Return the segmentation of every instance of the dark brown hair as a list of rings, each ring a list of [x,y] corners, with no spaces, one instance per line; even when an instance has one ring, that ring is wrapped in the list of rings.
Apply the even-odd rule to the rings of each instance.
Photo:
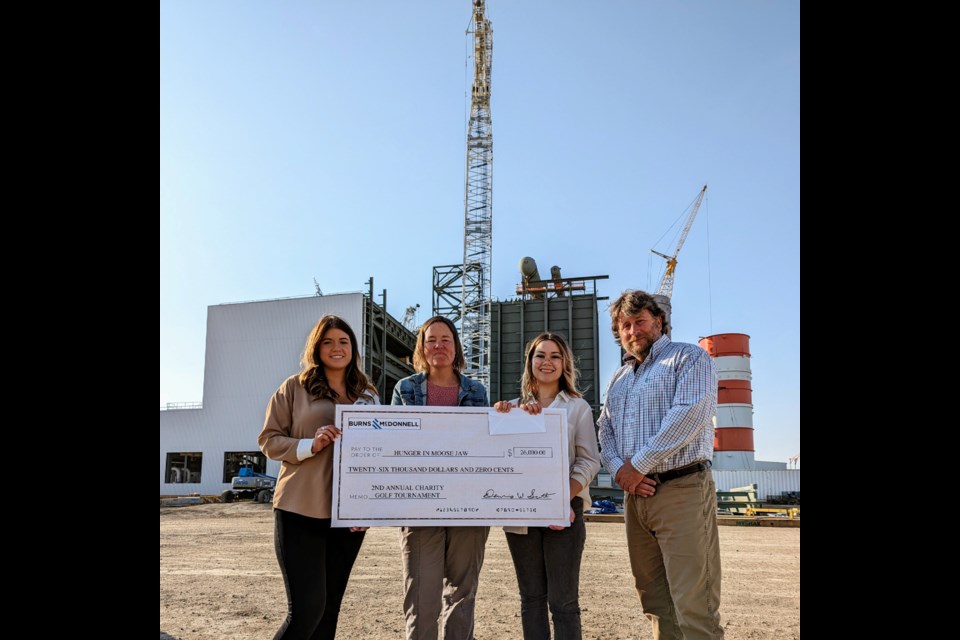
[[[446,325],[452,333],[454,339],[455,353],[453,361],[453,369],[459,374],[465,366],[465,359],[460,339],[456,328],[453,322],[447,318],[442,316],[434,316],[424,322],[418,331],[417,340],[413,356],[414,369],[419,372],[429,372],[429,365],[426,358],[425,349],[425,334],[428,328],[433,324],[440,322]]]
[[[667,335],[669,327],[666,315],[651,294],[640,290],[626,290],[610,305],[609,309],[611,320],[611,327],[614,338],[617,344],[621,344],[618,327],[619,316],[635,316],[645,309],[649,311],[654,317],[662,319],[662,334]]]
[[[327,332],[332,329],[339,329],[348,335],[351,345],[351,358],[346,370],[345,383],[349,400],[355,400],[366,392],[376,393],[376,389],[369,381],[363,372],[356,337],[348,323],[336,315],[324,315],[309,333],[301,359],[302,369],[298,378],[301,385],[316,399],[326,399],[336,402],[339,398],[338,393],[329,387],[320,355],[320,345]]]

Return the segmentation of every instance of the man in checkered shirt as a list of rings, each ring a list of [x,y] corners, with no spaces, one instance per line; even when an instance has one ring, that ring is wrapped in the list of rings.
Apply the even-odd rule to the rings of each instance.
[[[710,470],[714,433],[712,418],[716,410],[717,378],[713,359],[697,345],[670,341],[666,315],[651,295],[641,291],[625,291],[610,307],[613,336],[627,353],[624,365],[612,377],[598,424],[602,462],[624,491],[625,527],[632,572],[646,617],[651,621],[655,640],[694,640],[723,638],[719,612],[721,571],[716,516],[716,491]]]

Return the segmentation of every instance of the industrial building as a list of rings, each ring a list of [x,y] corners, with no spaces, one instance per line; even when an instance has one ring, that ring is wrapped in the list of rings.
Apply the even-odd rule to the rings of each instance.
[[[201,403],[172,403],[160,409],[160,495],[218,494],[227,488],[242,463],[252,463],[254,471],[277,475],[280,462],[269,460],[259,451],[256,440],[262,426],[267,401],[285,378],[299,371],[299,361],[308,333],[321,316],[333,313],[345,319],[357,333],[365,371],[378,389],[382,402],[389,403],[396,381],[414,372],[411,364],[416,335],[373,301],[372,278],[369,292],[213,305],[208,308],[203,398]],[[527,280],[519,286],[520,294],[516,299],[492,303],[490,370],[490,402],[518,397],[525,343],[544,330],[560,333],[568,339],[579,367],[584,397],[597,412],[600,408],[598,300],[595,282],[607,276],[595,276],[545,283]]]
[[[369,292],[217,305],[208,308],[203,397],[201,404],[170,403],[160,411],[160,495],[220,494],[242,463],[252,463],[254,470],[276,476],[280,462],[268,461],[256,447],[267,401],[285,378],[299,371],[299,360],[308,332],[321,316],[332,313],[343,317],[356,331],[365,370],[386,403],[398,379],[413,373],[410,363],[415,341],[413,322],[399,322],[386,312],[386,290],[382,306],[375,303],[372,277]],[[515,299],[499,301],[492,296],[492,185],[493,139],[490,105],[493,30],[487,19],[483,0],[474,0],[470,31],[473,35],[473,78],[467,135],[463,263],[433,268],[433,315],[443,315],[458,324],[467,364],[463,373],[485,384],[492,402],[518,397],[525,343],[544,330],[563,334],[573,350],[585,399],[598,414],[606,381],[600,380],[598,306],[597,282],[608,276],[563,278],[558,267],[552,267],[549,279],[541,278],[531,257],[521,259],[521,279]],[[787,470],[784,463],[754,461],[749,343],[733,333],[706,337],[700,343],[716,359],[720,375],[714,463],[718,490],[757,482],[761,499],[782,491],[799,491],[799,470]],[[679,254],[708,188],[702,186],[671,255],[655,252],[666,260],[666,269],[657,292],[668,310]],[[616,493],[618,488],[603,469],[593,484],[601,492]]]
[[[208,308],[203,403],[176,403],[160,408],[160,495],[218,494],[226,489],[242,463],[252,463],[255,471],[276,475],[280,462],[268,460],[258,449],[256,439],[261,428],[268,399],[286,377],[299,371],[299,361],[308,332],[321,316],[332,313],[341,316],[356,330],[366,373],[378,389],[383,402],[388,402],[397,380],[414,372],[410,364],[416,339],[414,333],[372,301],[374,291],[367,292],[215,305]],[[544,281],[525,278],[519,285],[516,299],[492,302],[489,393],[491,402],[518,397],[524,347],[531,338],[545,330],[565,335],[573,350],[585,399],[598,414],[605,381],[599,380],[599,304],[608,298],[598,295],[597,284],[605,275]],[[715,422],[714,479],[719,491],[756,483],[761,500],[800,490],[800,469],[786,469],[786,463],[755,460],[749,337],[743,334],[718,334],[701,339],[700,344],[716,360],[718,372],[718,407]],[[594,493],[620,496],[619,489],[603,469],[593,483]]]
[[[484,358],[489,364],[489,375],[483,377],[492,401],[517,398],[520,394],[520,381],[524,360],[524,349],[531,339],[543,332],[554,332],[564,336],[571,348],[580,376],[579,385],[585,399],[592,407],[595,415],[599,415],[601,390],[599,352],[598,303],[608,298],[598,294],[597,281],[607,279],[607,275],[566,278],[562,277],[559,265],[551,267],[551,280],[541,280],[535,261],[529,256],[520,260],[521,281],[516,288],[517,298],[505,301],[491,301],[488,314],[491,338]],[[433,314],[447,317],[456,322],[459,318],[461,304],[459,284],[455,277],[460,265],[434,267]],[[464,339],[464,347],[468,354],[472,346]]]
[[[372,301],[372,282],[370,294],[356,293],[215,305],[208,308],[203,394],[202,403],[175,403],[160,408],[160,495],[217,494],[228,488],[241,463],[251,462],[255,471],[276,475],[281,463],[269,460],[259,451],[256,440],[262,427],[267,401],[286,378],[300,370],[299,361],[309,332],[322,315],[335,314],[346,320],[357,334],[365,371],[387,403],[397,380],[414,372],[410,362],[416,336]]]

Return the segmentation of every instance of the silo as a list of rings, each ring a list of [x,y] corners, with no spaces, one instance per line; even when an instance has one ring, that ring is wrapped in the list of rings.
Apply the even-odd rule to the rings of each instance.
[[[715,419],[714,466],[719,469],[750,469],[755,468],[753,432],[753,413],[749,341],[749,335],[737,333],[724,333],[702,338],[699,343],[715,360],[718,378],[718,405]]]

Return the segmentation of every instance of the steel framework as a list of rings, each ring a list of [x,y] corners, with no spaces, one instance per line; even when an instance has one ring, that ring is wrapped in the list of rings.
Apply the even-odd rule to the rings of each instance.
[[[672,298],[677,261],[677,257],[688,235],[705,195],[707,188],[705,184],[696,198],[686,222],[679,237],[679,239],[672,255],[667,255],[652,249],[650,251],[655,254],[664,258],[667,262],[665,271],[656,293],[667,298]]]
[[[492,246],[492,180],[493,146],[490,95],[492,64],[492,27],[486,17],[484,0],[474,0],[471,25],[467,32],[473,34],[474,77],[471,92],[471,108],[467,134],[465,195],[464,202],[464,247],[462,264],[434,268],[434,314],[458,319],[466,363],[464,373],[489,387],[490,370],[489,358],[491,333],[490,317]]]

